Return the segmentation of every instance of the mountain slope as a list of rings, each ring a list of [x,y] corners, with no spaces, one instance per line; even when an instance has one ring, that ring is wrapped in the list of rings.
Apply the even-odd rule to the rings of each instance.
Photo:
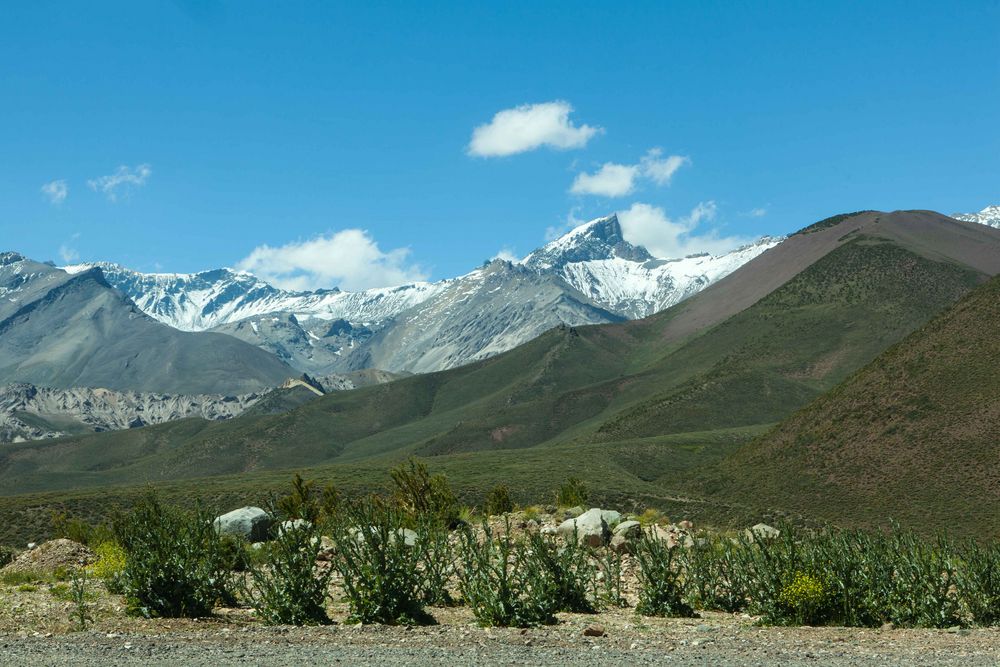
[[[493,262],[456,279],[347,293],[336,290],[296,293],[281,291],[248,274],[225,269],[194,274],[140,274],[113,264],[66,266],[71,273],[99,266],[111,284],[132,298],[144,313],[183,330],[210,330],[231,335],[265,349],[301,371],[318,375],[370,367],[396,372],[425,372],[450,368],[508,350],[558,324],[577,326],[647,316],[685,299],[779,242],[769,237],[721,256],[699,255],[678,259],[654,259],[645,249],[625,242],[617,217],[611,216],[583,224],[517,262]]]
[[[557,447],[647,461],[633,473],[670,486],[671,459],[656,448],[665,435],[692,432],[753,430],[786,417],[945,309],[986,277],[1000,272],[1000,231],[926,212],[868,213],[851,216],[794,236],[687,301],[644,320],[581,328],[559,327],[511,351],[471,365],[320,398],[286,414],[212,424],[187,421],[116,434],[70,439],[44,445],[16,445],[0,451],[0,488],[4,493],[82,484],[104,484],[397,457],[411,453],[446,457],[471,452]],[[124,451],[145,453],[124,463],[113,458]]]
[[[1000,534],[1000,338],[1000,278],[995,278],[974,291],[948,311],[885,352],[846,381],[782,423],[771,432],[741,450],[712,473],[705,474],[702,488],[728,498],[849,524],[880,525],[892,517],[931,530],[965,532],[974,527],[977,534]]]
[[[72,275],[44,264],[36,263],[14,253],[0,254],[0,383],[24,382],[53,388],[100,387],[125,391],[149,391],[184,394],[249,393],[279,384],[295,372],[268,353],[222,334],[179,332],[150,318],[106,282],[100,270],[90,270]]]

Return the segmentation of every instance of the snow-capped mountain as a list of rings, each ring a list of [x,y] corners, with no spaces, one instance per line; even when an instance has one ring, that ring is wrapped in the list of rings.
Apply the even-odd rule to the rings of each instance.
[[[988,206],[978,213],[968,213],[964,214],[958,213],[952,215],[951,217],[962,221],[973,222],[996,228],[1000,228],[1000,205],[993,205]]]
[[[617,216],[611,215],[581,225],[516,262],[494,261],[459,278],[348,293],[336,289],[313,292],[285,292],[250,274],[226,269],[190,274],[142,274],[110,263],[67,266],[69,273],[100,267],[109,283],[128,295],[144,313],[177,328],[192,331],[211,330],[231,335],[273,352],[292,367],[313,374],[372,368],[398,372],[424,372],[453,367],[508,350],[559,324],[574,326],[643,317],[673,305],[718,280],[782,240],[770,237],[722,255],[701,254],[677,259],[656,259],[646,249],[625,241]]]

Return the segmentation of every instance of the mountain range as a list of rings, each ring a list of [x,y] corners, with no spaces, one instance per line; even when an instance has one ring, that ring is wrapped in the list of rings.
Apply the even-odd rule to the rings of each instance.
[[[642,318],[682,301],[781,241],[769,237],[721,255],[702,254],[676,259],[656,259],[644,248],[626,242],[616,215],[584,223],[517,262],[494,260],[462,276],[433,283],[421,283],[349,293],[335,289],[306,292],[284,292],[250,274],[224,269],[192,274],[143,274],[109,263],[64,266],[69,274],[99,268],[108,282],[130,298],[146,314],[178,330],[223,332],[265,349],[299,371],[320,375],[371,368],[394,372],[427,372],[456,367],[513,348],[560,324],[575,326]]]
[[[180,498],[206,492],[249,500],[285,484],[291,470],[336,483],[349,492],[378,487],[389,464],[411,454],[426,457],[436,470],[446,472],[461,493],[476,498],[501,479],[525,502],[535,501],[572,474],[596,492],[625,504],[645,502],[697,520],[718,521],[783,509],[846,523],[859,522],[845,494],[823,511],[823,491],[784,501],[781,493],[794,493],[812,459],[797,453],[802,442],[793,428],[778,452],[751,455],[777,424],[791,423],[803,408],[843,392],[857,374],[879,366],[893,351],[981,291],[1000,270],[1000,230],[924,211],[864,212],[835,216],[806,227],[688,299],[649,317],[590,326],[557,327],[511,350],[464,366],[315,398],[283,412],[256,411],[222,422],[188,419],[139,429],[4,446],[0,451],[0,494],[63,490],[62,501],[92,508],[111,500],[81,489],[162,482]],[[973,421],[942,431],[929,411],[923,432],[938,435],[952,462],[963,470],[973,463],[964,450]],[[920,364],[927,355],[960,355],[969,339],[957,326],[905,363]],[[927,457],[910,460],[902,440],[885,452],[900,480],[918,479]],[[822,478],[841,480],[857,473],[857,464],[834,449],[823,462]],[[993,354],[970,358],[970,397],[987,390],[978,377],[999,372]],[[918,517],[926,497],[898,492],[899,516]],[[871,412],[869,430],[892,426],[881,413]],[[27,512],[27,499],[11,499],[5,512]],[[975,301],[988,312],[996,306],[991,292]],[[945,399],[950,383],[926,384]],[[968,520],[952,525],[960,533],[974,525]],[[896,391],[891,381],[878,390],[883,394]],[[739,461],[753,462],[744,476]],[[964,399],[962,411],[976,408]]]

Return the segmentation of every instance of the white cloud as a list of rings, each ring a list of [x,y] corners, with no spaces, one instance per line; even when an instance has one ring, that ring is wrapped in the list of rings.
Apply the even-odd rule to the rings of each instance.
[[[497,259],[510,262],[518,262],[520,258],[511,247],[505,246],[498,251],[490,260],[495,260]]]
[[[613,163],[605,163],[598,171],[592,174],[582,173],[576,176],[570,190],[573,194],[590,194],[608,197],[618,197],[630,194],[635,189],[635,181],[640,171],[638,165],[624,165]]]
[[[58,205],[64,202],[68,195],[68,184],[66,180],[59,179],[50,182],[43,185],[40,190],[49,200],[53,205]]]
[[[546,242],[550,242],[559,238],[569,231],[589,221],[581,218],[576,215],[581,211],[580,207],[573,207],[569,212],[564,222],[559,225],[548,226],[545,231],[545,238]]]
[[[151,166],[147,164],[139,164],[134,169],[122,164],[113,174],[94,179],[88,180],[88,186],[95,191],[105,194],[109,201],[116,202],[120,191],[127,194],[130,190],[145,185],[152,173]]]
[[[296,290],[310,290],[337,286],[348,291],[405,284],[425,280],[427,276],[424,270],[409,261],[410,251],[407,247],[384,252],[366,231],[359,229],[348,229],[328,235],[322,235],[307,241],[292,242],[279,247],[259,246],[237,264],[236,268],[250,272],[283,289]]]
[[[643,175],[653,181],[658,185],[667,185],[680,167],[690,162],[690,158],[683,156],[671,155],[661,159],[662,149],[657,147],[649,150],[645,156],[641,158],[640,165]]]
[[[680,167],[690,162],[689,157],[673,155],[662,158],[662,148],[652,148],[640,160],[638,164],[628,165],[607,162],[594,174],[581,173],[577,175],[570,189],[570,193],[613,197],[626,196],[634,191],[640,178],[645,178],[661,186],[667,185]]]
[[[646,247],[654,256],[664,258],[676,258],[699,252],[722,253],[744,244],[749,240],[738,237],[722,237],[714,230],[699,230],[700,225],[715,219],[717,209],[713,201],[698,204],[687,216],[677,219],[670,219],[662,208],[643,203],[635,203],[628,209],[617,213],[625,237],[628,241]]]
[[[602,128],[585,125],[575,126],[568,117],[573,110],[569,103],[562,101],[544,103],[523,105],[496,113],[491,122],[475,127],[468,149],[470,155],[484,157],[508,156],[536,149],[543,146],[563,150],[583,147],[596,134],[603,132]]]
[[[64,264],[69,264],[77,262],[79,259],[79,252],[68,244],[75,242],[80,236],[79,232],[72,235],[66,243],[61,244],[58,251],[60,257]]]
[[[763,217],[767,214],[767,209],[762,207],[752,208],[746,215],[750,217],[758,218]]]

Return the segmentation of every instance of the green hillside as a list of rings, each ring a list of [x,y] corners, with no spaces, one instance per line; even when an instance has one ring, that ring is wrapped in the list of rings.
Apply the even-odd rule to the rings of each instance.
[[[570,473],[583,477],[599,493],[616,498],[648,497],[689,514],[714,520],[757,511],[752,487],[736,485],[740,467],[726,463],[740,445],[802,408],[941,312],[1000,269],[1000,231],[926,212],[863,213],[838,218],[792,237],[689,300],[645,320],[582,328],[559,327],[508,353],[470,366],[316,398],[282,414],[255,413],[223,423],[189,420],[128,431],[9,446],[0,451],[0,495],[164,483],[181,497],[253,495],[283,483],[293,469],[367,489],[378,485],[387,468],[402,457],[416,453],[453,477],[453,483],[471,499],[499,480],[519,489],[525,502],[548,492]],[[135,490],[102,491],[103,495],[76,490],[72,495],[109,503]],[[0,505],[18,513],[37,501],[12,498]],[[792,511],[809,507],[773,504]]]
[[[928,529],[983,535],[1000,535],[1000,336],[1000,279],[996,278],[969,294],[960,303],[886,352],[843,383],[703,476],[699,492],[739,502],[751,500],[757,506],[781,508],[842,523],[879,526],[891,518]]]

